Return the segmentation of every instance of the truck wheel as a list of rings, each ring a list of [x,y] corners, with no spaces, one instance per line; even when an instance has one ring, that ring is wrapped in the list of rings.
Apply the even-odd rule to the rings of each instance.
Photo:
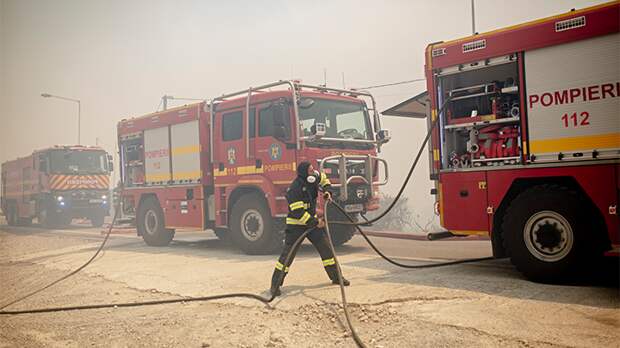
[[[15,226],[17,223],[17,216],[16,211],[13,207],[9,206],[6,212],[6,216],[7,224],[10,226]]]
[[[32,218],[17,218],[17,225],[20,226],[30,226],[32,223]]]
[[[351,240],[355,232],[355,227],[350,225],[330,224],[329,227],[331,235],[333,246],[340,246],[346,243]]]
[[[97,213],[90,217],[91,225],[98,228],[102,226],[103,226],[104,220],[104,214]]]
[[[67,227],[71,225],[73,218],[69,215],[60,213],[62,214],[57,214],[57,222],[59,227]]]
[[[576,192],[554,185],[540,185],[529,189],[520,194],[512,201],[505,214],[502,225],[505,246],[511,256],[511,261],[525,276],[534,281],[551,282],[562,280],[577,269],[587,246],[583,240],[587,219],[586,210]]]
[[[163,212],[157,200],[153,198],[148,198],[139,206],[137,217],[137,228],[138,232],[143,238],[147,245],[152,246],[167,246],[174,237],[174,230],[165,228],[165,225]]]
[[[216,228],[215,227],[214,232],[218,239],[224,243],[228,244],[231,243],[231,233],[228,229],[224,228]]]
[[[44,228],[53,228],[57,226],[57,215],[55,212],[51,211],[45,207],[42,207],[39,212],[37,216],[37,219],[40,226]]]
[[[276,229],[268,207],[263,197],[256,194],[249,194],[241,197],[236,203],[233,208],[229,224],[231,231],[231,237],[235,245],[247,254],[267,254],[272,253],[281,248],[283,241],[283,235],[280,231]]]
[[[356,230],[355,226],[336,223],[329,223],[329,230],[331,235],[333,246],[340,246],[346,243],[351,240]],[[345,215],[336,208],[329,206],[328,217],[329,221],[350,222]],[[350,214],[354,221],[358,221],[358,214]]]

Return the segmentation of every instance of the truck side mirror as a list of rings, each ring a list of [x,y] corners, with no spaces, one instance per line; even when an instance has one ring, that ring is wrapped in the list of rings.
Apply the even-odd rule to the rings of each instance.
[[[108,169],[111,173],[114,169],[112,168],[114,168],[113,163],[113,159],[112,155],[107,154],[109,155],[107,155],[108,165]]]
[[[299,107],[302,109],[307,109],[313,106],[315,102],[313,99],[309,98],[302,98],[298,103]]]
[[[383,129],[377,132],[377,138],[380,144],[388,143],[391,138],[391,136],[389,130],[385,129]]]

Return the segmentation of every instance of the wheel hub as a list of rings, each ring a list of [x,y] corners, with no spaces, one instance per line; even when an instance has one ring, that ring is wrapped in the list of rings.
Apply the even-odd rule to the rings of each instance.
[[[241,230],[245,238],[249,240],[254,241],[258,240],[263,234],[264,230],[264,225],[262,216],[257,210],[251,209],[245,212],[242,216],[241,221]]]
[[[532,255],[543,261],[550,262],[556,262],[566,257],[572,248],[574,240],[573,230],[569,222],[559,213],[552,211],[541,211],[531,216],[526,223],[523,233],[526,246]]]
[[[145,215],[145,229],[148,234],[152,235],[157,231],[158,225],[159,224],[157,215],[154,211],[150,210],[148,210]]]

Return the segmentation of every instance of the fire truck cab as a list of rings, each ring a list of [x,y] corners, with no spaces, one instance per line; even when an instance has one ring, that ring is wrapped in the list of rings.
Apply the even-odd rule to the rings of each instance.
[[[2,189],[1,206],[9,225],[29,225],[35,217],[42,227],[61,227],[69,224],[73,218],[88,218],[94,226],[99,227],[103,224],[105,216],[109,215],[110,206],[109,177],[112,170],[112,157],[99,147],[76,145],[72,146],[58,146],[36,151],[29,156],[2,163],[1,181]]]
[[[387,163],[376,156],[380,146],[389,140],[388,131],[382,130],[372,95],[363,92],[304,85],[296,81],[280,81],[274,83],[229,94],[206,101],[122,121],[118,125],[122,186],[121,190],[123,214],[134,217],[138,232],[148,245],[167,245],[172,239],[176,230],[192,229],[196,230],[213,229],[219,238],[231,240],[246,253],[268,253],[280,247],[288,208],[285,191],[296,175],[296,164],[302,161],[310,161],[327,174],[333,185],[334,196],[350,213],[357,215],[378,208],[378,186],[387,184]],[[334,225],[335,244],[343,244],[353,236],[353,228],[342,225]],[[345,218],[330,210],[330,218]]]

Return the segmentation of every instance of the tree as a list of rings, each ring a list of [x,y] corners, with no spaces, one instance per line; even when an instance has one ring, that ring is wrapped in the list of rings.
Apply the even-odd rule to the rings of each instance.
[[[410,208],[408,202],[408,197],[401,196],[399,200],[387,215],[372,225],[378,228],[387,230],[404,231],[411,231],[418,224],[415,221],[413,212]],[[380,193],[379,202],[381,208],[377,211],[368,214],[369,219],[377,216],[385,210],[393,202],[394,197],[384,193]]]
[[[418,213],[414,213],[409,204],[408,197],[402,196],[389,213],[377,222],[372,225],[378,229],[395,231],[425,233],[442,230],[436,223],[436,216],[428,217],[425,222],[422,222],[422,216]],[[394,197],[384,193],[380,193],[379,202],[381,208],[378,211],[374,211],[367,214],[368,219],[372,219],[382,213],[394,201]]]

